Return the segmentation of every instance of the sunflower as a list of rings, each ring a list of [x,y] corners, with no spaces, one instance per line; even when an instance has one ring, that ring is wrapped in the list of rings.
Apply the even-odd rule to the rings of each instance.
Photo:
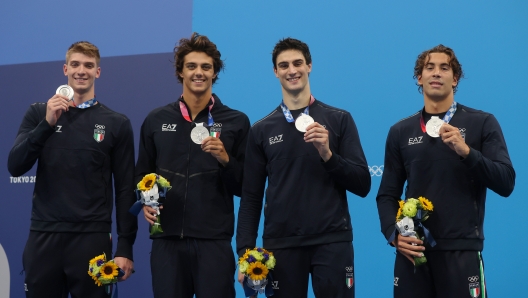
[[[156,174],[148,174],[138,183],[137,188],[141,191],[147,191],[151,189],[154,185],[156,181]]]
[[[110,280],[118,276],[118,268],[119,268],[113,261],[109,261],[102,266],[100,270],[101,276],[101,278],[106,279],[110,279]]]
[[[265,279],[268,273],[268,269],[266,266],[259,262],[255,262],[250,264],[246,272],[251,280],[260,280]]]
[[[432,202],[427,199],[423,197],[419,197],[418,199],[420,202],[424,210],[429,211],[433,211],[434,206],[433,206]]]
[[[404,200],[399,200],[398,203],[399,203],[399,207],[402,208],[403,208],[403,206],[405,202]]]
[[[401,206],[398,210],[396,217],[396,220],[399,221],[402,214],[403,206]]]

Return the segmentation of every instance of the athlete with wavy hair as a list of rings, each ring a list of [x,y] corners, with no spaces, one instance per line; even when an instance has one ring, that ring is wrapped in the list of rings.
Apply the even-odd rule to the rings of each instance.
[[[156,173],[166,178],[172,186],[161,209],[160,219],[163,232],[152,236],[151,267],[154,297],[198,297],[235,297],[234,282],[235,260],[230,241],[234,232],[234,196],[241,196],[242,175],[249,121],[246,115],[225,105],[211,89],[224,63],[215,44],[205,36],[193,33],[191,37],[181,39],[174,51],[176,75],[183,88],[183,94],[173,102],[153,110],[144,120],[141,130],[139,154],[135,172],[137,182],[146,174]],[[143,210],[145,219],[152,225],[156,222],[157,212],[146,205]]]
[[[386,143],[384,170],[379,190],[376,198],[382,232],[386,238],[397,250],[394,268],[394,297],[403,298],[469,297],[486,297],[485,279],[482,254],[484,239],[484,215],[487,188],[506,198],[513,190],[516,177],[499,123],[492,114],[471,108],[455,101],[454,96],[463,74],[461,66],[453,50],[441,44],[420,54],[415,62],[414,73],[425,106],[419,111],[395,124],[390,128]],[[416,198],[423,196],[432,202],[435,210],[423,224],[434,238],[419,239],[400,235],[395,230],[395,220],[404,189],[404,198]],[[428,262],[415,268],[414,257],[426,256]]]

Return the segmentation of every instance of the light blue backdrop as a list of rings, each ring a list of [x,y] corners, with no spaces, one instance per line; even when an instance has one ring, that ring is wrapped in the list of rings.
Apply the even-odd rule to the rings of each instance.
[[[244,111],[254,123],[277,106],[281,99],[280,86],[272,71],[271,52],[278,39],[289,36],[301,39],[310,45],[313,59],[313,70],[310,78],[313,95],[327,103],[350,111],[356,121],[369,165],[376,168],[383,165],[384,143],[389,126],[420,109],[424,103],[412,79],[414,61],[420,52],[440,43],[454,48],[466,74],[455,97],[457,101],[468,106],[492,112],[501,123],[517,175],[516,190],[506,200],[489,191],[485,227],[486,239],[484,253],[488,291],[495,297],[520,297],[524,291],[519,284],[526,279],[528,262],[523,253],[528,242],[525,237],[527,200],[527,161],[525,156],[526,138],[524,131],[527,109],[525,87],[528,76],[525,69],[528,64],[528,1],[445,1],[439,2],[411,1],[224,1],[202,0],[188,1],[101,1],[82,2],[56,1],[52,3],[33,1],[3,1],[0,5],[0,65],[63,60],[65,49],[74,41],[85,39],[97,44],[105,57],[170,52],[178,39],[196,31],[209,36],[218,46],[226,63],[226,69],[214,89],[229,106]],[[374,174],[371,192],[364,200],[350,194],[349,203],[353,222],[356,259],[356,297],[390,297],[392,292],[394,250],[388,246],[380,232],[375,200],[380,178]],[[4,106],[13,106],[15,100],[21,107],[1,111],[4,125],[1,136],[4,141],[1,152],[8,152],[23,113],[29,104],[38,100],[26,98],[0,98]],[[138,269],[148,273],[139,273],[120,287],[130,289],[130,293],[151,293],[147,262],[142,262]],[[144,221],[140,219],[141,231],[136,242],[135,257],[147,259],[150,242],[146,237]],[[175,99],[169,98],[135,98],[132,103],[138,109],[148,110]],[[3,213],[23,214],[25,221],[15,240],[24,242],[27,235],[29,209],[16,210],[10,209]],[[6,169],[0,169],[2,186],[11,191],[20,191],[20,185],[12,184]],[[20,255],[8,256],[12,273],[21,269]],[[33,76],[31,80],[21,80],[17,88],[30,88],[39,78]],[[5,245],[15,233],[0,232],[0,244]],[[22,297],[21,285],[12,286],[11,297]],[[5,215],[0,218],[3,227],[17,225]],[[27,184],[24,196],[16,199],[29,201],[32,184]],[[130,116],[136,130],[143,120],[141,116]],[[14,87],[6,85],[0,75],[0,90]],[[156,87],[153,82],[144,89]],[[120,110],[117,102],[112,108]],[[192,13],[192,23],[187,20]]]

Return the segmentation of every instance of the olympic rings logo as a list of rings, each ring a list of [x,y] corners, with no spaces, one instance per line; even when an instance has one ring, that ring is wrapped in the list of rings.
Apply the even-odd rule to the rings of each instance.
[[[472,277],[468,277],[468,281],[471,282],[476,282],[480,279],[479,278],[478,276],[470,276]]]
[[[464,133],[466,130],[466,128],[459,128],[460,133]]]
[[[213,127],[222,127],[222,123],[215,123],[214,122]]]
[[[379,166],[375,165],[371,166],[368,166],[371,176],[382,176],[384,168],[384,165]]]
[[[345,268],[347,272],[352,272],[353,271],[353,267],[352,266],[349,266],[345,267]]]
[[[105,126],[103,125],[95,124],[95,128],[100,129],[105,129]]]

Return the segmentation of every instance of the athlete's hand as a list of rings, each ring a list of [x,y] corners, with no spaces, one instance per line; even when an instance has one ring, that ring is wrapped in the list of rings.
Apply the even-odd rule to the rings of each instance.
[[[447,145],[453,150],[460,156],[465,158],[469,155],[470,149],[468,145],[467,145],[458,128],[455,127],[446,123],[445,123],[440,127],[439,134],[443,142]]]
[[[238,271],[238,278],[237,278],[239,283],[243,286],[244,276],[244,274],[240,272],[239,268]]]
[[[243,287],[244,278],[244,274],[241,273],[239,269],[238,270],[238,278],[237,276],[238,281],[241,285]],[[256,298],[256,296],[251,296],[248,298]]]
[[[46,114],[45,118],[49,125],[53,127],[63,112],[68,111],[69,107],[69,100],[67,97],[57,94],[56,93],[53,97],[48,100],[47,105]]]
[[[314,122],[307,127],[304,137],[305,142],[311,142],[315,147],[318,151],[322,159],[326,162],[331,158],[332,154],[329,147],[329,143],[328,132],[320,123]]]
[[[423,256],[423,251],[426,249],[423,245],[423,241],[419,239],[412,237],[408,237],[398,234],[397,240],[393,241],[392,243],[397,249],[401,253],[414,264],[414,257],[419,257]]]
[[[147,222],[149,222],[150,225],[152,225],[156,222],[157,214],[156,210],[149,206],[144,205],[143,208],[144,216]],[[164,206],[160,206],[159,209],[162,210]]]
[[[222,142],[219,138],[209,136],[202,140],[201,147],[203,151],[209,153],[218,160],[218,162],[222,164],[224,167],[229,161],[229,156],[226,151]]]
[[[133,261],[127,258],[123,257],[115,257],[114,260],[115,264],[121,269],[125,272],[125,275],[119,278],[118,277],[118,281],[123,281],[125,280],[133,273],[134,265]]]

